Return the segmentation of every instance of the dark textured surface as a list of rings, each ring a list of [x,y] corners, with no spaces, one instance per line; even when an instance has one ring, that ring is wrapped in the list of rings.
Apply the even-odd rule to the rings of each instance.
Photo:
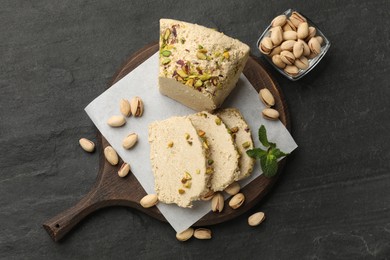
[[[389,1],[302,1],[294,3],[289,1],[93,1],[13,1],[1,1],[0,16],[0,170],[0,259],[55,259],[112,258],[167,259],[178,258],[195,259],[208,257],[223,259],[381,259],[390,258],[390,114],[389,58],[390,38]],[[260,227],[252,228],[246,224],[249,213],[232,221],[212,227],[214,238],[210,241],[191,240],[186,243],[177,242],[172,227],[133,210],[125,208],[111,208],[100,211],[84,221],[60,243],[54,243],[41,226],[44,221],[76,203],[92,187],[98,166],[98,154],[87,154],[80,149],[77,142],[80,137],[95,138],[96,130],[83,109],[90,101],[103,92],[114,73],[131,54],[146,44],[158,40],[158,20],[162,17],[175,18],[214,27],[249,44],[254,55],[259,56],[255,43],[262,30],[273,17],[289,7],[295,7],[316,22],[332,42],[332,47],[322,62],[308,76],[297,82],[290,82],[267,66],[282,88],[290,109],[293,135],[300,148],[291,156],[279,181],[267,198],[252,211],[264,211],[268,218]]]

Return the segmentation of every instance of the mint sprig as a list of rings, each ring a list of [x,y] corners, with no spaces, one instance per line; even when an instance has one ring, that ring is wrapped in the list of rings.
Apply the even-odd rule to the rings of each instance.
[[[276,147],[276,143],[269,142],[267,137],[267,133],[264,125],[261,125],[258,131],[258,136],[259,140],[263,146],[267,148],[267,151],[260,148],[256,148],[252,149],[246,151],[247,155],[253,158],[260,160],[260,164],[264,174],[267,178],[272,177],[277,173],[278,165],[277,161],[278,159],[288,155],[288,153],[285,153]]]

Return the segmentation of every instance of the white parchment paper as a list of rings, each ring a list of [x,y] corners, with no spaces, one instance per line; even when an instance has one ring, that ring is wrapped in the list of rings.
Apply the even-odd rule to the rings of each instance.
[[[148,141],[148,125],[153,121],[165,119],[174,116],[187,115],[195,112],[194,111],[171,99],[160,94],[158,88],[158,53],[156,53],[90,103],[85,110],[98,129],[125,162],[130,164],[133,173],[147,193],[154,193],[154,180],[149,157],[150,149]],[[260,101],[257,93],[245,76],[241,75],[237,86],[224,103],[224,107],[235,107],[239,109],[251,128],[253,140],[256,148],[261,146],[257,137],[257,131],[261,124],[265,125],[270,141],[275,142],[282,151],[289,153],[293,151],[297,146],[291,135],[280,121],[270,121],[262,118],[261,113],[264,106]],[[210,202],[195,202],[192,209],[185,209],[177,206],[160,203],[157,206],[166,219],[177,232],[185,230],[210,211]],[[129,117],[125,126],[118,128],[110,128],[106,122],[113,115],[120,115],[119,103],[122,98],[130,99],[135,96],[140,96],[144,102],[144,115],[138,118]],[[132,132],[137,133],[139,138],[136,146],[130,150],[125,150],[122,146],[122,139]],[[253,171],[252,176],[240,182],[243,187],[261,174],[261,170],[258,160]]]

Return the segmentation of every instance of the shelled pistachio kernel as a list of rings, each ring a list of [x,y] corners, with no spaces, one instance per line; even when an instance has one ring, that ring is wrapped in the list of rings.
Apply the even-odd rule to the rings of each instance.
[[[85,138],[81,138],[79,141],[79,143],[83,150],[87,151],[85,152],[90,152],[90,153],[94,151],[95,147],[95,144],[91,141],[90,140]]]

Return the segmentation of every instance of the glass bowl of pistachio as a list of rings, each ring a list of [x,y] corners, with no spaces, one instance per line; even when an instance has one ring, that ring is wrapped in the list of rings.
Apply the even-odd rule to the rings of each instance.
[[[293,9],[289,9],[282,14],[275,17],[257,41],[257,45],[260,52],[264,55],[265,59],[271,63],[279,72],[291,80],[295,81],[303,77],[317,65],[327,52],[331,45],[329,41],[318,27],[309,19],[301,13]]]

